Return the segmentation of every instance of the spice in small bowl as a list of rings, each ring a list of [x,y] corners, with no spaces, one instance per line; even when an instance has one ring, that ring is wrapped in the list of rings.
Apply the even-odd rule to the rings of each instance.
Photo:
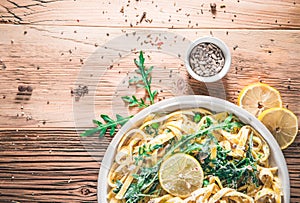
[[[205,82],[214,82],[224,77],[228,71],[230,67],[231,61],[231,57],[230,52],[227,46],[220,40],[214,37],[204,37],[200,38],[193,43],[189,49],[187,54],[186,65],[188,71],[192,77],[200,81]]]

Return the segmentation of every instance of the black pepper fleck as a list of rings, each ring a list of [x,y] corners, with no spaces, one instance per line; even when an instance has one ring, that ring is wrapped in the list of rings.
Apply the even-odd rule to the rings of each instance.
[[[27,86],[26,90],[29,92],[32,92],[33,90],[34,89],[30,86]]]
[[[216,14],[217,9],[215,8],[217,7],[216,4],[217,3],[210,3],[210,6],[212,14]]]
[[[23,92],[27,90],[26,86],[20,85],[18,87],[18,91],[21,92]]]
[[[5,70],[7,68],[5,64],[1,59],[0,61],[0,65],[2,70]]]

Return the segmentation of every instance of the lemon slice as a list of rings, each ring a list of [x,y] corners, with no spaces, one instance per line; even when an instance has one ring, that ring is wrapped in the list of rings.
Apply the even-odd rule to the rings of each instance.
[[[191,193],[196,190],[202,186],[204,176],[202,168],[199,162],[193,157],[189,155],[182,153],[178,153],[173,155],[164,161],[161,165],[159,172],[159,180],[162,187],[165,191],[174,196],[184,198],[190,196]]]
[[[294,140],[297,135],[298,129],[298,124],[297,117],[290,110],[283,108],[272,108],[262,112],[258,118],[270,131],[273,135],[282,149],[284,149],[288,147]]]
[[[238,97],[238,105],[245,109],[257,117],[265,110],[271,108],[278,107],[282,107],[282,102],[280,94],[277,90],[270,86],[266,84],[260,83],[255,83],[245,87],[240,93]]]

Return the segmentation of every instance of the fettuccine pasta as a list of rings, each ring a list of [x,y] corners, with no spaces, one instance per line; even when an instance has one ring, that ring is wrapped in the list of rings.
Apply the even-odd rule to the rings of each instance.
[[[270,150],[268,144],[258,132],[250,126],[244,124],[236,117],[226,112],[216,113],[200,108],[195,109],[181,110],[169,113],[151,114],[135,127],[124,134],[118,145],[115,159],[108,176],[108,183],[110,190],[107,196],[108,202],[125,203],[140,203],[144,202],[155,203],[224,203],[230,202],[243,203],[267,203],[271,202],[278,203],[282,201],[281,188],[277,168],[269,165]],[[176,153],[186,153],[197,159],[201,165],[204,173],[203,186],[190,193],[188,197],[183,198],[167,193],[160,183],[157,174],[162,161]]]

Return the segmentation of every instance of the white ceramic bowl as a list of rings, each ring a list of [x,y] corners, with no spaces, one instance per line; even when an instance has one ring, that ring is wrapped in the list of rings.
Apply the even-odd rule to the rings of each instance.
[[[203,37],[199,38],[192,43],[189,48],[186,56],[185,63],[187,70],[192,77],[197,80],[203,82],[213,82],[217,81],[221,79],[226,75],[230,68],[231,62],[231,54],[229,49],[225,43],[219,39],[214,37],[206,36],[208,37]],[[195,46],[196,46],[201,43],[210,43],[214,44],[220,48],[223,53],[225,61],[224,65],[220,72],[219,72],[215,75],[207,77],[203,77],[194,72],[190,65],[190,61],[189,58],[190,54]]]
[[[142,120],[151,113],[156,112],[169,112],[182,109],[201,107],[217,112],[221,112],[223,111],[230,112],[238,116],[241,121],[254,127],[264,138],[269,144],[271,152],[270,162],[271,166],[277,166],[279,169],[278,174],[281,181],[284,203],[290,203],[290,186],[288,170],[284,157],[280,148],[276,141],[268,130],[263,124],[247,111],[231,103],[221,99],[207,96],[197,96],[192,95],[188,96],[184,96],[176,97],[159,102],[143,110],[137,114],[124,125],[115,136],[108,148],[101,164],[98,181],[98,203],[108,203],[106,198],[108,191],[107,177],[113,162],[117,146],[123,135],[126,132]]]

